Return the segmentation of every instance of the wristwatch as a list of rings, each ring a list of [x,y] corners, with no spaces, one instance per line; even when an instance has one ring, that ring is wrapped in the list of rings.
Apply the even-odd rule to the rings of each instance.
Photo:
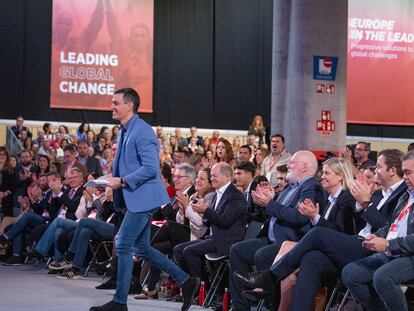
[[[125,181],[123,177],[120,178],[121,186],[123,187],[127,186],[126,185]]]

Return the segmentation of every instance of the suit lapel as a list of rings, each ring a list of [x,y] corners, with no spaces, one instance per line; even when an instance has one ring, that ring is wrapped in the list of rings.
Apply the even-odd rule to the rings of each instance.
[[[395,196],[400,196],[401,194],[401,189],[404,188],[405,182],[404,182],[398,186],[397,189],[395,189],[386,201],[385,201],[383,206],[387,205],[390,201],[392,201],[397,197]]]
[[[328,216],[328,221],[332,221],[337,212],[337,208],[335,208],[335,207],[341,199],[341,197],[345,192],[345,190],[342,190],[334,202],[333,202],[331,210]],[[329,199],[327,199],[327,203],[325,204],[326,208],[324,210],[322,217],[324,218],[328,210],[331,206]]]
[[[216,208],[215,211],[219,212],[227,199],[229,191],[230,191],[230,187],[233,185],[231,183],[224,192],[220,199]],[[215,201],[217,199],[217,195],[216,197]]]

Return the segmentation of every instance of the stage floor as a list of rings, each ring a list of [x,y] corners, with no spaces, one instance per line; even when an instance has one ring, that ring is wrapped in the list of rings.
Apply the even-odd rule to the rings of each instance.
[[[42,265],[35,266],[30,264],[16,267],[8,267],[0,265],[0,310],[9,311],[88,311],[91,306],[103,304],[111,300],[114,290],[96,290],[94,287],[102,282],[102,278],[94,273],[90,273],[88,277],[77,280],[65,280],[57,279],[55,275],[49,275]],[[128,301],[128,310],[134,310],[157,311],[179,311],[182,303],[170,302],[161,299],[140,301],[136,300],[130,295]],[[200,307],[194,306],[190,310],[201,310]]]

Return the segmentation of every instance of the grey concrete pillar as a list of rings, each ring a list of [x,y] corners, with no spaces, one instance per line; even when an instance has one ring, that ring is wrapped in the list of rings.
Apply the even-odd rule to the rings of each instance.
[[[347,0],[274,0],[273,42],[271,133],[282,133],[286,139],[286,144],[289,151],[294,152],[301,149],[337,151],[343,149],[346,139],[346,63],[347,41]],[[313,80],[314,56],[329,56],[338,57],[338,63],[335,81]],[[334,131],[317,131],[317,121],[322,119],[321,114],[323,110],[329,111],[332,119],[335,123]],[[319,83],[325,86],[324,93],[317,93],[316,88]],[[334,85],[334,94],[326,93],[328,85]]]

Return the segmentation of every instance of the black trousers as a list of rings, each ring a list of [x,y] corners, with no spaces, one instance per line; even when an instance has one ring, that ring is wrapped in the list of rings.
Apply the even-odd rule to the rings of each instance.
[[[196,240],[179,244],[175,247],[173,252],[174,256],[182,266],[184,262],[187,266],[192,276],[200,278],[202,277],[202,272],[204,260],[204,255],[208,253],[216,253],[217,249],[214,242],[212,238],[208,238],[204,239]]]

